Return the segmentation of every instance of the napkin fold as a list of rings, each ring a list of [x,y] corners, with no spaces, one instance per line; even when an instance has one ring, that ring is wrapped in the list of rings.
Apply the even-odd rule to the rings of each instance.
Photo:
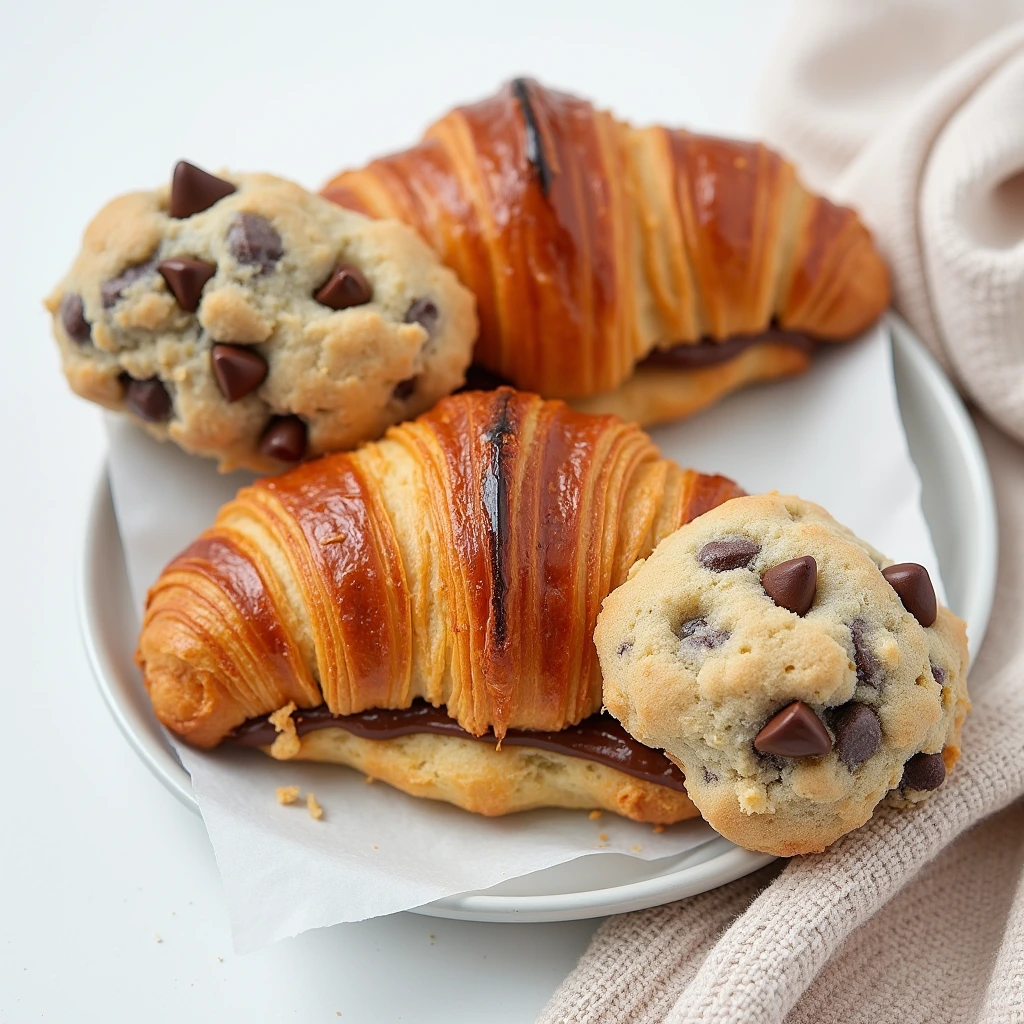
[[[793,859],[691,900],[609,920],[539,1018],[543,1022],[723,1022],[800,1024],[965,1021],[1006,1024],[1024,1021],[1024,617],[1024,450],[1016,442],[1024,439],[1024,3],[1005,0],[799,0],[761,93],[761,132],[796,161],[808,183],[860,208],[893,268],[895,302],[965,393],[1004,435],[978,416],[997,491],[1001,545],[998,589],[988,636],[970,676],[974,710],[963,732],[964,759],[943,788],[912,814],[885,810],[822,854]]]

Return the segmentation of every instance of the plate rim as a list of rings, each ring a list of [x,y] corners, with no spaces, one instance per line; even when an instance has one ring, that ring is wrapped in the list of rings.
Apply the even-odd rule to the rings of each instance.
[[[776,858],[743,849],[718,835],[696,849],[711,847],[718,850],[710,857],[646,879],[609,887],[542,895],[501,895],[485,891],[450,896],[410,910],[431,917],[482,922],[536,922],[577,920],[648,908],[703,892],[756,871]],[[171,794],[195,813],[200,813],[189,776],[155,718],[120,700],[111,681],[120,675],[101,639],[98,602],[92,599],[103,548],[103,531],[116,522],[105,459],[93,490],[78,563],[76,595],[80,633],[92,674],[111,716],[135,753]],[[960,397],[933,356],[900,317],[890,311],[883,320],[889,328],[894,349],[929,381],[930,389],[955,436],[968,468],[967,484],[976,499],[977,513],[986,528],[975,538],[974,573],[967,604],[974,607],[971,613],[972,648],[980,649],[994,599],[998,554],[998,528],[994,492],[986,456],[976,429]]]

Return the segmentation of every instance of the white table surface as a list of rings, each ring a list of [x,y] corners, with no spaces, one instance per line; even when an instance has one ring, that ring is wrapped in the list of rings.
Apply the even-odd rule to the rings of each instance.
[[[93,685],[78,637],[74,585],[87,500],[103,457],[104,439],[98,411],[68,393],[40,301],[71,263],[84,224],[116,192],[157,184],[181,156],[210,168],[269,169],[315,187],[337,169],[413,142],[423,127],[457,101],[481,97],[518,72],[579,92],[629,118],[746,134],[757,80],[789,6],[786,0],[667,0],[663,3],[529,0],[510,3],[280,2],[5,3],[0,41],[0,289],[4,370],[0,423],[6,472],[0,491],[2,684],[5,729],[0,747],[4,799],[0,841],[0,1021],[329,1021],[531,1021],[586,945],[597,922],[529,926],[458,924],[408,914],[306,934],[244,958],[234,955],[214,859],[201,822],[153,780],[115,729]]]

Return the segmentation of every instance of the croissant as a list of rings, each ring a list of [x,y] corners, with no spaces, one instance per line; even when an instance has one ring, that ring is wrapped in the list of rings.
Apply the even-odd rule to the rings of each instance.
[[[889,303],[888,272],[859,216],[803,189],[791,164],[760,143],[730,141],[662,127],[636,128],[578,98],[551,90],[530,79],[516,79],[487,100],[455,109],[429,128],[419,145],[334,177],[322,191],[328,199],[374,217],[395,217],[414,227],[476,295],[481,325],[474,362],[496,377],[549,397],[566,397],[588,411],[611,411],[651,422],[688,414],[747,382],[799,372],[807,367],[814,342],[848,339],[873,324]]]
[[[504,388],[456,395],[354,452],[332,455],[242,489],[219,513],[215,525],[168,565],[149,593],[137,658],[159,721],[191,744],[208,749],[227,739],[295,756],[352,764],[409,792],[444,799],[486,814],[542,805],[607,807],[646,820],[677,820],[695,813],[683,790],[681,773],[658,752],[644,748],[601,712],[602,680],[592,636],[601,602],[664,537],[710,508],[743,493],[731,480],[684,469],[663,458],[640,428],[615,417],[581,414],[559,402]]]

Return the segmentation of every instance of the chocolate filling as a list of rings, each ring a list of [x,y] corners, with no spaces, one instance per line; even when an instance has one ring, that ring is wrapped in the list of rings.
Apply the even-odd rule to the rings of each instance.
[[[515,79],[512,84],[513,92],[520,106],[524,118],[526,141],[526,156],[537,172],[543,194],[548,196],[552,177],[552,172],[545,153],[539,128],[529,95],[526,79]]]
[[[694,369],[727,362],[736,357],[748,348],[760,344],[782,344],[810,353],[815,347],[814,339],[802,333],[779,330],[773,327],[764,331],[748,335],[735,335],[721,341],[706,338],[696,343],[681,343],[666,349],[655,349],[638,366],[657,366],[669,368]]]
[[[530,747],[594,761],[635,777],[685,793],[683,773],[661,752],[644,746],[627,733],[620,724],[608,715],[598,714],[557,732],[548,732],[511,729],[506,732],[501,745]],[[383,740],[418,733],[430,733],[495,744],[495,737],[490,733],[474,737],[449,716],[445,708],[435,708],[420,699],[405,709],[375,709],[352,715],[334,716],[325,705],[297,711],[292,717],[299,735],[326,728],[341,728],[362,739]],[[278,733],[266,715],[246,721],[228,736],[230,741],[243,746],[258,747],[271,745]]]
[[[507,621],[506,604],[508,585],[505,558],[510,533],[508,483],[505,471],[504,449],[508,441],[515,436],[515,425],[509,416],[508,407],[510,392],[505,392],[499,399],[499,407],[484,437],[490,448],[490,462],[485,472],[482,487],[482,499],[488,525],[491,569],[491,599],[494,641],[503,647],[507,640]]]
[[[749,335],[734,335],[722,341],[706,338],[694,343],[680,343],[666,349],[656,349],[638,363],[637,367],[661,367],[667,369],[697,369],[729,362],[750,347],[760,344],[774,344],[785,345],[807,353],[814,352],[816,341],[808,335],[770,328],[765,331]],[[503,386],[512,386],[510,381],[476,364],[472,364],[467,371],[465,385],[458,391],[477,390],[488,391]]]

